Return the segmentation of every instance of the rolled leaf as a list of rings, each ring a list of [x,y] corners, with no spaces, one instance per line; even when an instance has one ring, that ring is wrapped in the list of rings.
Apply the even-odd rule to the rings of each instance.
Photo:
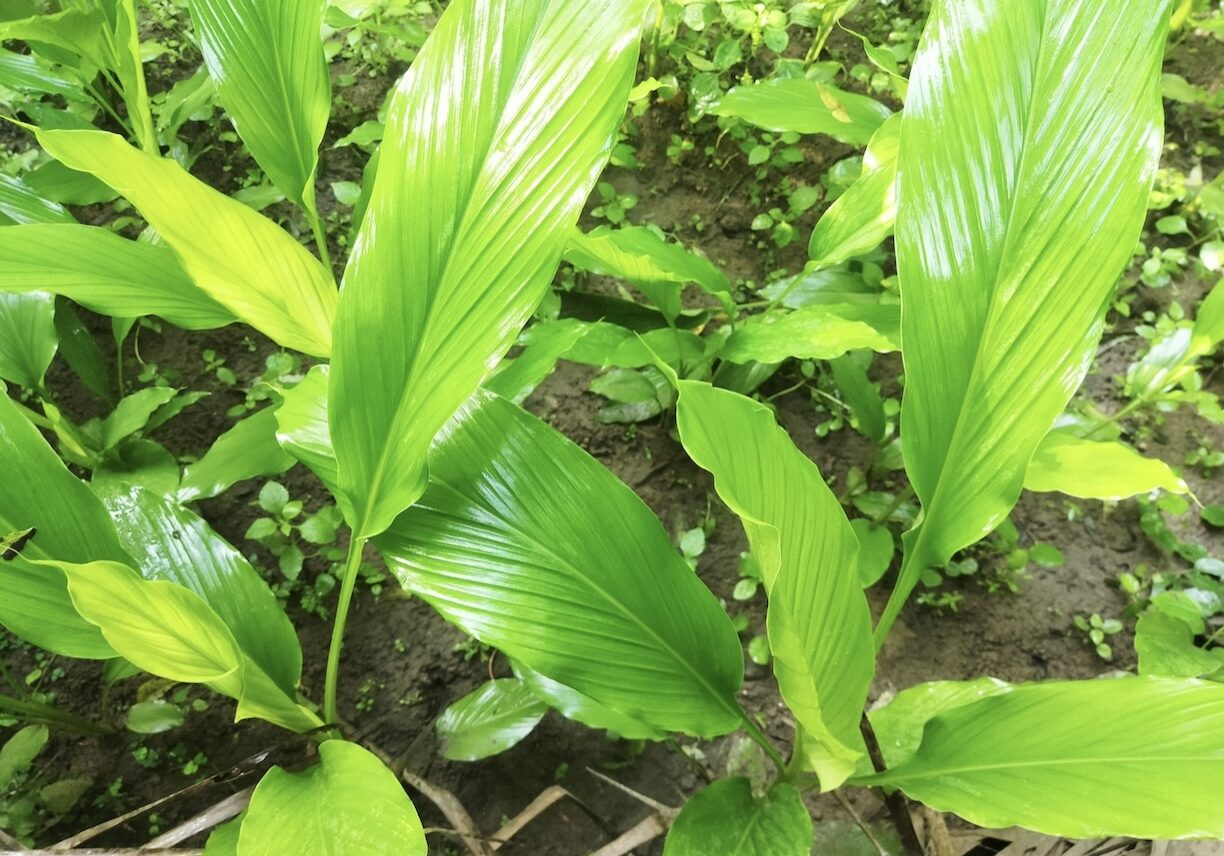
[[[1016,825],[1051,835],[1074,838],[1113,836],[1160,839],[1224,837],[1224,807],[1214,785],[1224,773],[1224,746],[1218,738],[1224,726],[1224,685],[1198,681],[1132,677],[1128,678],[1021,685],[939,713],[926,723],[920,745],[911,757],[883,773],[854,780],[856,784],[896,787],[939,811],[953,812],[981,827],[1000,828]]]
[[[242,856],[282,856],[286,854],[396,854],[400,856],[425,856],[427,849],[423,828],[413,805],[396,778],[380,760],[357,745],[340,740],[330,740],[319,745],[320,764],[303,773],[293,774],[274,767],[256,787],[241,825],[236,852]]]
[[[860,753],[859,722],[874,670],[869,608],[861,586],[857,564],[859,543],[848,519],[814,463],[798,450],[765,406],[730,391],[691,381],[681,381],[677,418],[681,440],[694,462],[714,475],[717,494],[740,517],[762,571],[769,600],[767,631],[780,691],[805,733],[805,766],[817,772],[824,791],[838,786],[852,773]]]
[[[376,543],[399,582],[474,637],[505,652],[510,658],[623,714],[660,729],[712,736],[733,730],[742,717],[735,697],[742,680],[743,662],[739,642],[727,616],[676,551],[657,519],[633,492],[573,443],[517,406],[486,392],[472,398],[439,436],[430,456],[431,484],[419,503],[401,515]]]
[[[241,203],[228,198],[191,176],[172,160],[142,153],[113,134],[98,131],[37,130],[41,146],[68,167],[92,174],[129,200],[176,253],[181,265],[198,288],[237,317],[285,347],[323,358],[331,352],[331,326],[338,297],[329,271],[283,229]]]
[[[330,85],[321,32],[325,2],[318,0],[190,0],[191,15],[206,65],[216,87],[217,97],[248,149],[267,175],[288,198],[309,211],[315,211],[314,182],[319,147],[330,115]]]
[[[79,615],[71,601],[62,572],[35,563],[31,560],[55,559],[72,562],[87,562],[96,558],[126,563],[131,561],[121,547],[113,525],[100,501],[69,471],[33,425],[28,422],[8,396],[0,394],[0,471],[13,475],[0,481],[0,537],[34,528],[19,557],[0,562],[0,622],[14,634],[52,652],[72,657],[106,659],[116,655],[95,627]]]
[[[902,297],[906,384],[901,430],[908,473],[923,507],[922,523],[907,535],[907,556],[896,587],[876,632],[881,642],[924,568],[939,563],[987,534],[1005,518],[1019,496],[1029,459],[1081,382],[1097,345],[1114,284],[1128,262],[1141,229],[1161,148],[1162,118],[1159,78],[1169,7],[1163,0],[1050,0],[1002,4],[989,0],[943,0],[934,7],[915,63],[902,123],[897,250]]]
[[[1186,494],[1190,488],[1164,461],[1147,458],[1123,443],[1116,441],[1094,441],[1080,438],[1064,431],[1052,431],[1042,440],[1025,472],[1024,489],[1037,492],[1058,492],[1085,499],[1118,500],[1159,490]]]
[[[330,398],[330,418],[346,512],[359,537],[379,533],[426,489],[426,455],[433,437],[509,348],[546,291],[585,200],[607,160],[633,78],[646,0],[609,3],[593,0],[462,0],[449,6],[392,98],[373,193],[346,274],[337,323]]]
[[[807,79],[774,79],[762,83],[735,87],[722,97],[710,112],[722,116],[733,116],[758,127],[777,132],[795,132],[805,134],[823,134],[850,145],[865,145],[891,112],[886,106],[867,96],[844,91],[830,85]]]
[[[187,330],[213,329],[235,322],[235,315],[197,288],[168,247],[128,240],[97,226],[47,224],[16,226],[0,229],[0,291],[23,293],[36,290],[62,295],[100,314],[128,318],[154,314]]]

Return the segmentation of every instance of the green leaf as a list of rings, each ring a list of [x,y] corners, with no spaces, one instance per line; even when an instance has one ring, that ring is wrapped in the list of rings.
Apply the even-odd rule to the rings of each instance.
[[[123,398],[109,415],[98,424],[98,432],[100,448],[106,450],[114,448],[120,441],[145,428],[157,410],[177,396],[178,391],[170,387],[149,387],[138,391]]]
[[[1160,839],[1224,837],[1224,807],[1211,784],[1224,775],[1224,749],[1219,738],[1224,722],[1224,685],[1196,681],[1134,677],[1117,679],[1027,684],[939,713],[926,724],[920,747],[912,756],[882,774],[856,779],[855,784],[893,786],[939,811],[953,812],[977,825],[989,828],[1020,826],[1050,835],[1074,838],[1113,836]]]
[[[590,697],[534,671],[520,663],[514,662],[512,666],[515,674],[535,695],[564,716],[590,728],[607,730],[626,740],[665,740],[666,733],[602,705]]]
[[[626,280],[638,286],[666,317],[675,319],[680,313],[680,286],[695,282],[705,291],[720,298],[727,305],[731,304],[730,283],[726,275],[705,258],[661,238],[652,229],[638,226],[628,226],[617,229],[602,227],[585,234],[577,230],[571,233],[564,259],[579,268],[598,274]]]
[[[833,360],[853,350],[868,349],[883,353],[895,351],[900,348],[901,307],[896,304],[822,304],[787,312],[773,312],[753,317],[736,328],[718,356],[733,362],[779,362],[791,358]]]
[[[1038,447],[1025,472],[1024,488],[1037,492],[1058,492],[1085,499],[1118,500],[1151,492],[1158,489],[1185,494],[1190,488],[1165,462],[1144,457],[1126,444],[1116,441],[1103,442],[1081,439],[1065,431],[1058,430],[1048,433]]]
[[[54,320],[54,296],[43,291],[20,295],[0,293],[0,379],[9,381],[27,389],[39,389],[42,385],[44,376],[55,355],[58,343]]]
[[[874,585],[886,574],[891,565],[896,548],[892,534],[886,526],[873,525],[870,521],[863,519],[851,520],[851,525],[861,545],[858,561],[858,567],[860,582],[864,588]]]
[[[37,130],[39,144],[53,156],[71,168],[93,174],[129,200],[175,252],[183,268],[199,289],[240,319],[283,346],[324,358],[331,352],[331,328],[338,297],[330,273],[295,240],[273,222],[195,179],[173,160],[148,155],[126,144],[120,137],[99,131]]]
[[[1220,279],[1197,309],[1193,330],[1193,342],[1192,353],[1196,356],[1210,353],[1220,341],[1224,339],[1224,279]]]
[[[442,743],[441,754],[452,761],[475,761],[498,754],[517,744],[531,732],[549,709],[525,684],[515,679],[499,679],[487,682],[476,690],[449,706],[436,721],[435,728]]]
[[[69,75],[54,69],[50,64],[33,54],[22,54],[0,49],[0,86],[26,94],[39,94],[58,95],[70,100],[81,102],[87,101],[79,82]],[[0,179],[0,186],[5,182],[6,176]]]
[[[290,699],[294,699],[301,670],[301,652],[295,631],[268,585],[247,560],[197,515],[143,488],[114,486],[95,487],[115,520],[120,540],[128,554],[139,559],[140,574],[148,580],[164,580],[178,584],[200,596],[223,621],[240,649]]]
[[[6,395],[0,395],[0,472],[21,475],[0,480],[0,533],[36,529],[18,557],[0,563],[0,622],[14,634],[52,652],[76,658],[108,659],[115,654],[94,626],[78,615],[70,599],[64,576],[55,569],[35,564],[28,560],[53,559],[82,563],[97,558],[128,562],[106,511],[86,485],[71,474],[48,444]]]
[[[155,699],[136,703],[128,710],[124,723],[127,729],[135,733],[148,735],[163,733],[181,726],[185,720],[183,713],[177,706],[160,699]]]
[[[859,722],[874,670],[869,608],[862,590],[858,568],[859,543],[853,529],[815,464],[798,450],[767,407],[735,393],[692,381],[681,381],[677,418],[681,441],[694,462],[714,475],[717,494],[740,518],[762,569],[769,600],[767,627],[780,692],[806,734],[806,766],[816,771],[824,791],[838,786],[851,773],[860,754]]]
[[[832,267],[878,247],[893,230],[896,217],[896,191],[901,119],[900,115],[894,113],[873,135],[864,159],[863,174],[823,213],[814,230],[809,243],[809,252],[814,268]]]
[[[903,118],[896,246],[902,294],[905,383],[901,433],[907,470],[923,508],[921,524],[907,535],[907,555],[897,585],[876,631],[880,643],[923,571],[983,537],[1006,517],[1019,495],[1029,460],[1080,384],[1094,353],[1115,282],[1130,258],[1142,227],[1161,148],[1162,109],[1159,80],[1169,9],[1163,0],[1084,2],[1064,0],[1001,4],[984,0],[945,0],[935,5],[916,59]]]
[[[238,856],[238,846],[242,823],[247,815],[245,811],[233,820],[216,827],[210,834],[205,845],[204,856]]]
[[[866,367],[850,353],[830,362],[830,369],[843,402],[849,407],[857,423],[857,427],[869,440],[878,445],[883,443],[887,428],[887,420],[883,399],[868,375]]]
[[[27,770],[45,746],[49,738],[49,731],[45,726],[37,725],[24,727],[11,736],[0,749],[0,792],[6,791],[13,778]]]
[[[1221,668],[1221,661],[1194,643],[1194,629],[1179,619],[1153,608],[1140,616],[1135,629],[1135,648],[1139,658],[1139,672],[1143,675],[1174,678],[1194,678],[1211,674]]]
[[[217,496],[237,482],[261,476],[279,475],[294,466],[295,458],[283,449],[277,441],[277,416],[275,408],[266,408],[240,421],[220,436],[199,460],[185,469],[177,496],[178,502],[189,502]]]
[[[824,134],[844,143],[861,146],[867,144],[874,133],[892,113],[887,107],[867,96],[844,91],[830,85],[807,79],[773,79],[762,83],[735,87],[722,97],[710,112],[720,116],[733,116],[758,127],[777,132],[795,132],[805,134]]]
[[[55,303],[54,322],[56,334],[59,341],[59,352],[68,365],[90,391],[108,402],[113,403],[112,390],[112,374],[109,366],[91,332],[85,327],[73,305],[67,298],[57,297]]]
[[[18,178],[0,174],[0,225],[7,226],[15,224],[72,224],[76,222],[70,213],[60,205],[42,198],[30,187]]]
[[[870,712],[869,717],[887,767],[895,767],[912,757],[918,750],[926,723],[937,715],[986,697],[1011,690],[1008,684],[993,678],[985,677],[969,681],[939,681],[925,683],[902,690],[886,705]],[[864,774],[872,773],[869,765]]]
[[[430,455],[431,483],[424,497],[376,541],[393,573],[407,590],[432,604],[442,615],[485,644],[620,713],[660,729],[712,736],[734,730],[741,716],[736,700],[743,667],[738,639],[727,616],[676,551],[663,527],[639,498],[594,459],[550,427],[505,400],[482,392],[468,402],[439,436]]]
[[[427,849],[425,835],[415,809],[396,778],[379,759],[357,745],[339,740],[329,740],[318,746],[321,763],[304,773],[290,774],[278,767],[271,770],[256,787],[240,831],[236,856],[282,856],[286,854],[363,854],[394,853],[403,856],[425,856]]]
[[[283,391],[283,403],[275,412],[277,423],[277,439],[283,449],[307,466],[324,484],[335,497],[339,495],[338,468],[330,436],[328,421],[328,388],[329,366],[322,365],[313,367],[298,386]]]
[[[552,373],[558,360],[572,348],[587,332],[587,328],[580,323],[570,325],[544,322],[529,328],[526,335],[531,338],[520,355],[512,360],[503,360],[496,372],[484,384],[485,389],[518,403],[526,399],[540,382]]]
[[[98,226],[47,224],[0,228],[0,292],[48,291],[70,299],[100,314],[122,317],[156,315],[188,330],[211,329],[233,323],[234,315],[194,285],[170,249],[163,246],[127,240]]]
[[[263,0],[190,0],[191,15],[206,65],[216,87],[217,97],[255,160],[286,196],[310,212],[315,211],[314,182],[318,153],[330,111],[330,84],[321,35],[324,4],[321,0],[290,0],[270,3]]]
[[[663,856],[807,856],[812,852],[813,824],[799,792],[788,783],[776,783],[760,800],[753,794],[752,785],[746,777],[717,780],[689,799],[674,822],[665,842]]]
[[[330,398],[330,417],[345,511],[359,537],[378,534],[426,489],[426,456],[433,437],[509,348],[547,290],[585,200],[607,160],[633,78],[646,0],[610,4],[593,0],[461,0],[450,5],[392,97],[373,195],[345,277],[337,323]]]

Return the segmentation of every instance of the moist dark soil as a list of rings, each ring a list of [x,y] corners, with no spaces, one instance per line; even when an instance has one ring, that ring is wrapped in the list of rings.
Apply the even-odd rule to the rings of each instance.
[[[642,745],[618,741],[549,713],[529,738],[501,756],[473,764],[447,762],[437,753],[431,725],[444,708],[490,677],[510,674],[505,658],[481,656],[425,603],[403,596],[390,581],[378,597],[363,586],[352,611],[344,657],[341,709],[352,736],[435,785],[453,791],[485,833],[491,833],[548,787],[560,783],[577,799],[556,804],[499,851],[510,856],[574,856],[591,852],[648,816],[650,808],[591,773],[595,770],[654,800],[676,807],[744,755],[735,738]],[[884,698],[918,682],[989,675],[1011,681],[1089,677],[1136,665],[1127,636],[1116,637],[1114,662],[1101,661],[1071,621],[1078,612],[1119,616],[1127,602],[1114,583],[1120,572],[1167,562],[1143,536],[1135,504],[1078,503],[1083,513],[1070,515],[1065,497],[1025,494],[1013,515],[1022,543],[1049,542],[1065,553],[1063,568],[1032,568],[1017,592],[990,593],[971,577],[943,589],[962,596],[956,611],[909,605],[880,658],[872,699]],[[586,390],[595,371],[565,363],[527,401],[527,407],[590,452],[640,495],[669,529],[679,533],[711,514],[716,524],[697,569],[703,581],[732,608],[747,613],[753,634],[763,632],[764,598],[738,605],[731,597],[747,542],[738,521],[717,502],[710,478],[686,458],[667,416],[636,426],[602,424],[596,416],[604,401]],[[188,786],[270,750],[253,768],[308,763],[308,743],[255,721],[232,725],[233,703],[209,696],[207,710],[190,714],[183,728],[158,736],[56,737],[41,763],[57,777],[87,776],[95,782],[78,813],[41,837],[47,843]],[[699,156],[673,166],[663,154],[671,134],[684,129],[683,108],[661,105],[639,120],[638,153],[648,167],[639,171],[611,169],[605,179],[641,200],[630,219],[657,224],[719,263],[733,279],[763,283],[772,269],[799,270],[805,260],[803,240],[784,250],[765,254],[749,224],[759,207],[750,201],[744,163],[726,140],[717,141],[722,168]],[[177,456],[199,456],[232,423],[225,411],[244,400],[239,390],[261,374],[274,345],[243,329],[188,333],[167,326],[139,332],[139,358],[172,374],[176,386],[213,393],[155,435]],[[836,488],[845,484],[850,468],[870,464],[869,444],[849,429],[818,438],[819,415],[808,398],[790,395],[777,399],[779,419]],[[242,536],[254,517],[259,482],[248,482],[198,506],[205,518],[277,581],[274,557]],[[374,114],[390,78],[345,91],[351,114],[332,124],[319,181],[360,180],[361,159],[352,149],[330,150],[333,139]],[[1224,430],[1186,413],[1176,413],[1155,427],[1144,451],[1178,466],[1205,438],[1224,448]],[[1125,324],[1107,333],[1106,349],[1085,391],[1105,411],[1117,409],[1116,382],[1143,343]],[[794,729],[768,668],[746,661],[745,707],[766,717],[768,736],[788,746]],[[62,708],[99,718],[100,665],[57,661],[65,676],[42,687],[55,692]],[[841,803],[823,796],[810,802],[824,842],[813,852],[872,853]],[[319,699],[331,623],[296,606],[289,605],[305,655],[303,691]],[[1198,39],[1174,50],[1169,68],[1201,85],[1220,85],[1220,44]],[[219,782],[156,809],[157,826],[164,830],[255,780],[249,777]],[[96,415],[103,406],[58,362],[48,383],[74,418]],[[806,159],[790,176],[814,184],[825,169],[852,151],[819,138],[805,138]],[[197,165],[196,174],[232,191],[241,151],[216,149]],[[326,490],[299,466],[279,480],[311,510],[327,502]],[[147,814],[96,838],[95,846],[135,846],[151,837]],[[1224,503],[1224,485],[1190,470],[1185,475],[1202,503]],[[241,380],[236,389],[218,384],[200,356],[214,349]],[[873,794],[849,795],[859,814],[878,824],[887,816]],[[428,799],[412,793],[427,828],[451,826]],[[897,388],[900,360],[880,359],[873,370],[886,387]],[[124,709],[138,692],[130,680],[110,695],[107,714]],[[23,676],[35,662],[29,650],[10,650],[5,656],[12,673]],[[1192,282],[1165,296],[1191,306],[1210,284]],[[430,853],[461,853],[458,843],[433,834]],[[100,346],[108,347],[109,321],[90,317]],[[839,33],[830,48],[850,56],[858,42]],[[130,346],[123,352],[129,379],[142,368]],[[886,598],[890,577],[870,593],[877,613]],[[1208,376],[1209,389],[1224,395],[1224,379],[1218,371]],[[1192,132],[1173,117],[1169,131],[1184,141]],[[803,236],[819,212],[811,212],[795,226]],[[136,761],[150,750],[162,759],[148,768]],[[662,852],[658,840],[635,851],[643,856]],[[1219,548],[1219,538],[1196,530],[1196,539]],[[326,570],[320,560],[311,559],[304,577]],[[184,774],[183,765],[200,754],[199,770]],[[766,393],[786,388],[782,377]]]

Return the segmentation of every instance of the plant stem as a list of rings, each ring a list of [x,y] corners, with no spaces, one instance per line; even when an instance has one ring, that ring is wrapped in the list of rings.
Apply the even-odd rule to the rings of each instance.
[[[903,851],[912,856],[923,856],[924,851],[915,829],[906,798],[898,789],[887,792],[882,791],[882,795],[901,840]],[[860,730],[865,742],[873,767],[877,773],[883,773],[887,768],[876,736],[865,711],[860,720]]]
[[[748,714],[741,709],[741,717],[744,729],[750,738],[760,746],[782,775],[786,776],[786,765],[781,755]]]
[[[112,729],[41,703],[0,695],[0,710],[30,721],[52,724],[77,733],[93,735],[104,735],[112,733]]]
[[[324,708],[324,720],[331,725],[339,722],[339,715],[337,699],[337,688],[339,672],[339,666],[348,612],[351,605],[366,539],[358,537],[354,534],[351,538],[334,622],[325,675]]]

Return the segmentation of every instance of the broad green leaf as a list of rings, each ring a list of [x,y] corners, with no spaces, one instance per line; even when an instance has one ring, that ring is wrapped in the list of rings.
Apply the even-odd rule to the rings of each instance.
[[[769,363],[792,358],[829,360],[838,358],[852,350],[869,349],[883,353],[899,350],[901,314],[898,304],[822,304],[787,312],[775,312],[753,317],[736,328],[719,354],[722,358],[739,363],[754,361]]]
[[[891,113],[887,107],[867,96],[844,91],[830,85],[807,79],[773,79],[763,83],[734,87],[709,111],[715,115],[736,117],[750,124],[776,132],[791,131],[804,134],[823,134],[850,145],[865,145]]]
[[[545,293],[586,198],[608,158],[633,78],[646,0],[606,3],[595,0],[463,0],[450,4],[392,98],[374,191],[346,273],[337,320],[329,412],[346,512],[359,537],[380,533],[427,488],[426,457],[434,436],[507,351]]]
[[[76,222],[70,213],[57,203],[44,199],[20,179],[0,174],[0,226],[48,223],[71,224]]]
[[[1037,492],[1059,492],[1084,499],[1117,500],[1148,493],[1157,489],[1186,494],[1190,488],[1165,462],[1144,457],[1132,448],[1118,441],[1095,441],[1083,439],[1058,429],[1046,435],[1028,464],[1024,479],[1024,489]]]
[[[864,159],[863,174],[823,213],[814,230],[809,243],[809,251],[813,267],[822,268],[836,265],[876,248],[893,231],[896,215],[896,190],[901,116],[895,113],[875,132]]]
[[[590,697],[532,670],[520,663],[513,663],[514,673],[535,695],[564,716],[590,728],[607,730],[626,740],[661,740],[666,738],[665,733],[600,704]]]
[[[866,519],[856,519],[851,521],[851,525],[860,543],[858,566],[860,583],[865,588],[875,585],[887,572],[891,565],[896,549],[892,533],[885,525],[874,525]]]
[[[296,459],[284,450],[277,440],[278,419],[275,408],[266,408],[240,421],[220,436],[200,459],[186,468],[177,495],[178,502],[189,502],[217,496],[237,482],[261,476],[279,475],[291,469]]]
[[[449,706],[435,722],[435,728],[442,744],[440,754],[453,761],[475,761],[501,753],[518,743],[530,733],[549,709],[524,683],[515,679],[499,679],[487,682],[476,690]]]
[[[1224,663],[1207,651],[1195,644],[1193,628],[1181,620],[1156,609],[1150,609],[1141,616],[1136,624],[1134,645],[1139,659],[1139,672],[1143,675],[1173,678],[1194,678],[1211,674],[1224,667]]]
[[[331,327],[338,298],[330,273],[304,248],[278,225],[195,179],[173,160],[148,155],[126,144],[120,137],[100,131],[37,130],[41,147],[65,165],[96,176],[130,201],[176,253],[181,265],[198,288],[237,317],[282,345],[314,356],[327,357],[331,350]]]
[[[289,699],[294,698],[301,671],[301,652],[294,629],[268,585],[243,556],[194,513],[140,487],[94,486],[95,492],[99,494],[115,522],[120,541],[128,554],[137,559],[141,575],[147,579],[172,581],[198,594],[228,627],[240,649],[257,666],[262,669]]]
[[[46,291],[66,297],[98,313],[122,317],[157,315],[184,329],[212,329],[234,322],[235,316],[194,285],[168,247],[128,240],[99,227],[79,225],[31,225],[0,228],[0,291],[18,293]]]
[[[529,396],[536,386],[552,373],[559,359],[571,349],[587,332],[587,328],[580,323],[568,325],[544,322],[527,329],[523,339],[529,339],[522,352],[512,360],[503,360],[496,372],[484,384],[485,388],[519,404]]]
[[[798,275],[777,281],[761,290],[761,296],[791,309],[799,309],[815,305],[854,303],[876,304],[880,301],[881,288],[869,286],[861,275],[847,270],[844,265],[832,269],[806,270]]]
[[[0,749],[0,792],[6,792],[14,777],[28,769],[45,746],[49,738],[48,728],[41,725],[25,726],[8,738]]]
[[[140,734],[157,734],[172,730],[182,725],[186,718],[179,707],[162,699],[152,699],[135,703],[128,711],[124,719],[124,726],[130,731]]]
[[[328,386],[329,366],[314,366],[297,386],[283,391],[283,404],[274,412],[277,423],[277,440],[282,448],[314,472],[334,496],[339,496],[337,465],[328,425]]]
[[[390,568],[405,588],[433,605],[448,620],[522,664],[618,712],[662,730],[712,736],[733,730],[742,717],[736,701],[743,666],[739,641],[726,614],[677,553],[664,529],[640,499],[593,458],[554,430],[511,403],[485,392],[472,398],[440,434],[430,455],[431,482],[425,496],[376,541]]]
[[[906,563],[876,632],[881,643],[923,570],[982,538],[1006,517],[1019,495],[1029,460],[1081,382],[1094,353],[1115,282],[1128,262],[1142,226],[1161,148],[1163,114],[1158,85],[1169,10],[1164,0],[1045,0],[1003,4],[988,0],[943,0],[935,5],[915,62],[902,126],[896,246],[902,297],[906,386],[901,433],[907,470],[923,508],[920,526],[908,533]]]
[[[674,822],[665,842],[662,856],[807,856],[812,852],[813,832],[812,820],[798,791],[788,783],[776,783],[760,800],[754,795],[751,782],[747,778],[737,777],[716,781],[689,799]]]
[[[147,387],[124,397],[107,417],[95,423],[87,424],[87,429],[96,424],[96,436],[99,449],[108,450],[115,448],[120,441],[145,428],[158,410],[178,396],[178,391],[170,387]]]
[[[49,160],[24,175],[23,179],[28,186],[41,196],[56,203],[67,205],[88,205],[104,203],[117,199],[118,195],[93,175],[71,169],[56,160]]]
[[[54,296],[40,291],[26,294],[12,294],[0,293],[0,379],[9,381],[27,389],[39,389],[42,385],[44,376],[58,349],[54,318]]]
[[[1068,839],[1119,836],[1160,839],[1224,837],[1224,809],[1214,785],[1224,773],[1224,747],[1219,736],[1224,726],[1224,685],[1197,681],[1131,677],[1127,678],[1022,685],[936,715],[926,725],[920,746],[911,757],[882,774],[857,779],[856,784],[893,786],[937,810],[956,813],[972,823],[989,828],[1019,826]]]
[[[869,717],[884,759],[889,767],[897,766],[913,756],[921,743],[926,723],[937,715],[992,695],[1012,690],[1010,685],[993,678],[985,677],[969,681],[939,681],[925,683],[902,690],[886,705],[869,713]],[[869,766],[864,774],[872,773]]]
[[[629,281],[638,287],[668,318],[675,319],[681,310],[680,289],[686,283],[695,283],[708,293],[717,296],[726,305],[731,306],[730,283],[726,275],[706,259],[689,251],[677,244],[667,242],[647,227],[629,226],[616,229],[600,227],[587,234],[577,230],[572,233],[565,254],[565,260],[584,270]]]
[[[425,856],[427,849],[423,828],[413,805],[393,773],[374,756],[357,745],[340,740],[330,740],[319,745],[320,764],[303,773],[293,774],[274,767],[256,787],[238,835],[237,856],[283,856],[287,854],[396,854],[400,856]]]
[[[328,121],[330,106],[330,84],[321,35],[324,0],[190,0],[191,15],[206,65],[216,86],[217,97],[255,160],[286,196],[310,212],[315,211],[314,182],[319,147]]]
[[[89,390],[108,402],[113,402],[111,366],[103,355],[93,335],[85,326],[71,301],[63,297],[57,297],[55,301],[54,323],[59,345],[59,354]]]
[[[28,94],[43,94],[58,95],[74,101],[88,101],[79,82],[69,75],[57,70],[35,54],[23,54],[0,49],[0,85],[7,89]]]
[[[835,495],[830,491],[815,464],[798,450],[767,407],[735,393],[692,381],[681,381],[677,419],[681,440],[693,461],[713,474],[718,495],[740,517],[762,571],[769,600],[767,630],[780,692],[808,738],[805,766],[817,772],[824,791],[838,786],[852,772],[860,752],[859,722],[874,670],[869,610],[858,573],[859,542]]]
[[[237,856],[241,826],[247,814],[243,812],[239,817],[215,828],[210,834],[205,845],[203,856]]]
[[[1198,308],[1193,328],[1193,338],[1192,351],[1195,356],[1200,356],[1211,352],[1224,338],[1224,279],[1221,279],[1214,287]]]
[[[887,420],[883,399],[868,375],[866,366],[852,355],[848,354],[830,362],[830,367],[834,380],[843,401],[853,414],[859,430],[869,439],[878,445],[884,442],[887,426]]]
[[[0,563],[0,622],[16,635],[52,652],[76,658],[108,659],[115,654],[96,628],[75,612],[62,573],[28,560],[51,559],[82,563],[95,559],[129,562],[105,509],[85,484],[72,475],[39,433],[6,395],[0,395],[0,471],[13,475],[0,481],[0,535],[32,529],[36,530],[17,558]]]

